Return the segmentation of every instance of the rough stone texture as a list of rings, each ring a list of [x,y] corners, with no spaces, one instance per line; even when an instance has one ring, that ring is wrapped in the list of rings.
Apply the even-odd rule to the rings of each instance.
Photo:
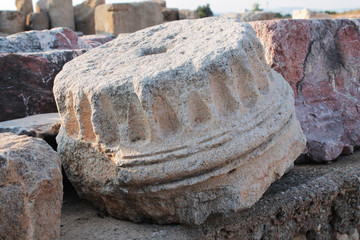
[[[45,30],[50,28],[50,21],[48,13],[44,12],[36,13],[33,12],[28,14],[26,20],[26,26],[27,30]]]
[[[40,12],[46,12],[46,14],[49,10],[49,4],[48,0],[40,0],[36,3],[35,12],[39,13]]]
[[[11,35],[5,38],[0,38],[0,53],[23,53],[46,52],[55,50],[66,49],[90,49],[91,46],[83,42],[74,32],[69,29],[65,28],[56,28],[51,30],[39,31],[29,31]]]
[[[60,118],[58,113],[49,113],[47,114],[40,114],[18,119],[8,121],[0,122],[0,133],[6,132],[10,132],[19,135],[24,135],[41,138],[48,142],[47,140],[51,138],[54,140],[58,133],[60,125]],[[49,144],[52,145],[54,144]]]
[[[102,4],[105,4],[105,0],[87,0],[82,3],[74,7],[75,24],[76,30],[82,32],[86,35],[95,34],[95,18],[94,14],[95,10],[96,7]]]
[[[60,27],[66,27],[75,30],[74,12],[73,7],[72,0],[48,0],[48,9],[51,24],[51,28]]]
[[[162,10],[163,18],[164,22],[173,21],[175,21],[180,19],[179,16],[179,10],[177,9],[173,9],[163,8]]]
[[[93,47],[79,39],[75,33],[68,29],[64,28],[58,28],[46,31],[32,31],[15,34],[4,38],[0,38],[0,113],[0,121],[4,121],[12,119],[24,117],[35,114],[56,112],[57,108],[55,102],[52,91],[53,83],[55,77],[65,63],[82,54]]]
[[[199,18],[198,14],[194,11],[186,9],[181,9],[179,12],[179,16],[180,20],[187,19],[197,19]]]
[[[81,36],[80,39],[85,43],[90,45],[94,48],[104,44],[115,39],[115,36],[111,35],[84,35],[86,36]]]
[[[260,11],[256,11],[258,12],[252,12],[234,13],[221,15],[221,17],[230,18],[238,20],[244,22],[256,21],[263,20],[270,20],[276,18],[276,13]]]
[[[43,140],[26,136],[20,136],[9,133],[0,133],[0,213],[1,217],[0,226],[0,239],[58,239],[60,235],[60,221],[62,198],[63,193],[60,163],[57,153],[46,143]]]
[[[333,17],[330,15],[325,13],[319,12],[315,12],[305,8],[305,9],[298,10],[294,10],[292,13],[292,18],[295,19],[330,19]]]
[[[152,26],[157,25],[163,23],[163,17],[159,3],[147,1],[149,2],[130,3],[116,4],[107,4],[96,7],[95,12],[95,24],[96,34],[110,34],[116,36],[120,33],[129,33]]]
[[[23,13],[25,17],[26,15],[32,12],[33,12],[33,5],[32,0],[16,0],[16,4],[17,10]]]
[[[0,11],[0,32],[8,33],[11,34],[20,32],[25,31],[25,16],[23,13],[15,11]]]
[[[216,216],[209,217],[207,221],[200,226],[170,225],[165,226],[148,224],[137,224],[115,219],[94,209],[88,202],[78,200],[76,196],[65,193],[61,219],[61,239],[100,239],[115,240],[120,239],[157,240],[226,239],[262,239],[266,240],[279,239],[304,240],[309,239],[337,239],[341,236],[347,235],[351,240],[358,240],[356,227],[359,229],[360,202],[359,195],[360,151],[353,155],[339,157],[339,160],[331,164],[321,165],[297,165],[279,180],[272,184],[270,188],[254,206],[247,210],[238,212],[228,218]]]
[[[63,164],[70,180],[81,195],[116,217],[140,221],[201,223],[211,214],[230,214],[237,210],[250,207],[259,199],[272,182],[282,176],[305,147],[305,140],[294,112],[292,89],[280,75],[270,69],[265,61],[262,47],[250,25],[228,19],[208,18],[195,21],[187,20],[169,23],[154,27],[125,36],[120,36],[111,42],[76,59],[69,64],[57,75],[54,86],[54,92],[63,124],[57,139]]]
[[[360,145],[360,52],[360,20],[288,20],[255,22],[251,24],[255,29],[260,40],[265,47],[266,59],[273,69],[279,72],[291,85],[295,93],[296,99],[295,103],[297,115],[308,141],[305,155],[316,162],[333,160],[342,153],[348,154],[353,152],[353,148]]]

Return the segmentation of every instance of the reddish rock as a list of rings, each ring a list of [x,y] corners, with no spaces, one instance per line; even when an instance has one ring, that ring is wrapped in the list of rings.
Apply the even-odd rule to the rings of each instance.
[[[56,112],[57,110],[52,91],[53,84],[53,80],[62,67],[44,58],[36,56],[25,56],[18,54],[0,54],[0,72],[2,73],[0,76],[0,112],[2,113],[0,116],[0,121],[3,121],[35,114],[42,113]]]
[[[333,19],[335,20],[279,20],[251,22],[265,48],[267,62],[289,82],[295,92],[296,100],[296,112],[308,141],[304,155],[314,161],[319,162],[333,160],[343,153],[347,154],[352,153],[355,147],[360,145],[360,33],[359,28],[360,20]]]
[[[85,43],[90,45],[95,48],[112,40],[115,39],[115,36],[111,35],[85,35],[80,37],[80,39]]]
[[[56,112],[57,110],[52,91],[53,83],[55,76],[62,68],[65,63],[82,54],[93,47],[83,41],[72,31],[66,28],[56,28],[56,29],[41,31],[32,31],[24,32],[8,36],[0,39],[0,113],[0,121],[4,121],[12,119],[24,117],[35,114],[44,113]]]

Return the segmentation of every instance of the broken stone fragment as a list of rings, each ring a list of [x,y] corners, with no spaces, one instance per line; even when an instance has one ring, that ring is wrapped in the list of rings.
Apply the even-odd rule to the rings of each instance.
[[[55,139],[58,133],[60,125],[60,119],[58,113],[49,113],[47,114],[40,114],[18,119],[8,121],[0,122],[0,133],[5,132],[10,132],[19,135],[25,135],[34,137],[38,137],[43,139],[51,146],[56,149],[57,145]]]
[[[324,162],[334,160],[341,154],[351,154],[356,147],[360,146],[360,31],[360,20],[356,19],[323,19],[321,20],[280,20],[252,22],[251,24],[256,31],[258,37],[264,46],[266,59],[272,68],[281,74],[291,86],[295,94],[295,99],[296,112],[307,140],[307,147],[304,152],[306,158],[316,162]]]
[[[59,239],[60,235],[60,220],[63,190],[62,185],[62,179],[60,161],[56,152],[43,140],[22,135],[20,136],[10,133],[0,133],[0,214],[1,218],[0,225],[0,239]]]
[[[66,64],[55,80],[54,91],[62,122],[58,138],[58,150],[68,177],[80,195],[115,217],[128,219],[137,222],[150,220],[159,223],[191,223],[200,224],[211,214],[228,215],[236,211],[250,207],[260,198],[273,181],[280,178],[292,165],[305,146],[305,139],[295,115],[293,93],[286,81],[266,64],[262,46],[250,25],[229,19],[209,18],[195,21],[188,20],[164,24],[119,37],[103,46],[95,49]]]

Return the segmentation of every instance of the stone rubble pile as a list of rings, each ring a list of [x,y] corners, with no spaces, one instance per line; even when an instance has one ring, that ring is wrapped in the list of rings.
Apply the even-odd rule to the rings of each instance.
[[[66,28],[54,28],[56,29],[41,31],[31,31],[15,34],[0,39],[0,113],[0,121],[4,121],[12,119],[24,117],[35,114],[57,112],[57,108],[55,102],[52,91],[54,79],[56,75],[62,68],[65,63],[93,48],[98,46],[107,41],[112,40],[112,37],[107,37],[87,36],[84,41],[80,38],[72,31]]]

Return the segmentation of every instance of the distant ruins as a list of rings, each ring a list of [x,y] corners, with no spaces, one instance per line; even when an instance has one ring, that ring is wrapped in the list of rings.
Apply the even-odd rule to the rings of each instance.
[[[33,10],[33,4],[32,0],[16,0],[16,4],[18,11],[0,11],[0,33],[11,34],[28,30],[41,30],[50,29],[56,27],[66,27],[86,35],[93,34],[109,34],[117,36],[120,33],[128,33],[165,22],[183,19],[193,19],[198,17],[194,11],[186,10],[170,9],[166,8],[166,2],[162,0],[156,0],[144,2],[105,4],[105,0],[87,0],[73,8],[72,0],[39,0],[36,4],[35,13]]]

